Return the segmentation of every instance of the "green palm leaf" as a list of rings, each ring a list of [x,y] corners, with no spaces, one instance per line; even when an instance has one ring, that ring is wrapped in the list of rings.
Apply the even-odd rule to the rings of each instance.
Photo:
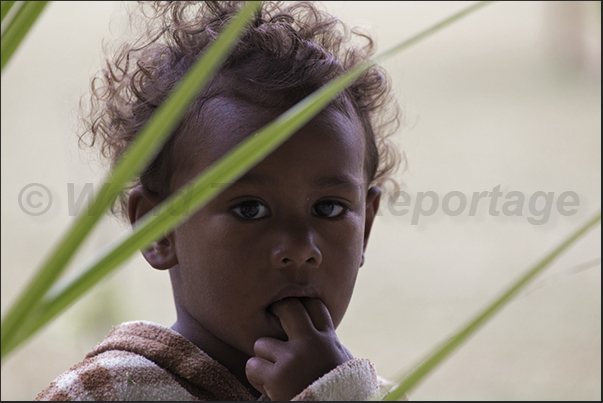
[[[47,1],[21,1],[16,4],[17,11],[12,19],[2,26],[1,49],[1,63],[0,70],[3,70],[5,66],[29,30],[33,25],[47,4]],[[2,2],[2,22],[4,22],[5,17],[15,2]]]
[[[137,251],[146,247],[174,228],[206,203],[221,190],[213,184],[230,183],[242,175],[282,143],[299,128],[322,110],[334,97],[379,60],[392,56],[434,33],[453,23],[464,16],[491,2],[481,2],[467,8],[403,42],[371,60],[359,65],[320,89],[303,100],[256,134],[251,136],[205,172],[159,206],[156,212],[149,214],[138,222],[132,234],[103,254],[82,270],[80,275],[62,288],[52,290],[35,310],[33,308],[40,298],[28,307],[26,320],[23,314],[13,314],[14,318],[10,328],[12,337],[6,341],[4,334],[6,320],[2,327],[2,355],[7,354],[22,342],[68,306],[103,277],[108,274]],[[68,241],[62,244],[72,254],[74,250],[73,243],[80,243],[91,227],[85,227],[83,223],[80,232],[70,232]],[[90,210],[95,213],[104,211],[112,199],[102,199],[98,197]],[[100,193],[110,195],[121,190],[125,181],[116,187],[113,180],[107,181],[112,190]],[[65,267],[67,260],[62,253],[56,258],[61,260],[49,267]],[[39,280],[38,289],[43,289],[45,293],[50,287],[48,279]],[[60,273],[48,270],[49,274],[53,274],[51,285]],[[81,219],[89,222],[98,220],[98,216]],[[17,333],[17,326],[13,323],[17,323],[24,327]],[[129,154],[135,155],[134,144]],[[147,162],[136,165],[141,169]],[[148,126],[159,120],[154,118]],[[29,295],[28,302],[33,299],[34,295]],[[96,201],[103,204],[96,207]]]
[[[466,341],[483,325],[508,303],[532,280],[562,253],[597,224],[601,219],[600,211],[591,219],[570,236],[549,254],[531,268],[505,291],[473,320],[431,352],[425,357],[399,381],[397,386],[386,395],[382,400],[399,400],[410,390],[414,387],[428,374],[448,357]]]
[[[99,281],[138,251],[145,248],[177,226],[222,190],[214,184],[225,184],[233,182],[265,157],[323,109],[340,92],[371,66],[403,50],[489,3],[485,1],[475,4],[420,33],[348,72],[311,95],[249,138],[202,174],[139,221],[133,231],[83,268],[78,276],[62,287],[52,287],[79,246],[126,183],[143,169],[156,154],[201,89],[213,75],[240,35],[257,4],[248,4],[185,77],[172,95],[153,117],[115,169],[88,211],[83,213],[3,320],[2,327],[2,358],[64,310]],[[601,217],[598,213],[541,261],[530,269],[479,315],[429,354],[401,378],[396,387],[389,391],[383,400],[397,400],[414,387],[467,340],[556,258],[599,222]],[[48,2],[8,2],[2,1],[2,70]]]
[[[77,249],[125,185],[147,165],[161,148],[162,144],[176,126],[203,86],[208,82],[227,56],[258,6],[260,2],[249,2],[240,12],[207,50],[204,55],[188,72],[171,95],[152,117],[118,163],[89,208],[80,215],[75,223],[44,264],[15,304],[2,321],[2,358],[7,353],[6,346],[11,345],[19,328],[28,317],[35,306],[52,286],[65,268]]]
[[[3,1],[1,2],[1,6],[0,13],[1,17],[0,21],[4,21],[5,18],[8,13],[11,9],[15,2],[16,1]]]

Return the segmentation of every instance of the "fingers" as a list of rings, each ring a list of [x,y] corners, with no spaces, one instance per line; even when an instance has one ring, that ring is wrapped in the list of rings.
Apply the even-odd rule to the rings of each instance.
[[[264,387],[265,382],[273,377],[272,373],[274,364],[262,358],[256,357],[252,357],[247,361],[245,369],[247,378],[250,384],[261,393],[266,396],[268,396],[267,392]]]
[[[323,301],[317,298],[310,299],[306,299],[302,302],[316,329],[320,331],[324,331],[333,330],[334,327],[331,316],[326,306]]]
[[[306,309],[300,300],[296,298],[287,298],[272,305],[272,311],[279,319],[283,328],[289,339],[303,336],[314,329],[314,325]]]
[[[279,319],[283,328],[289,339],[303,335],[314,328],[319,331],[335,330],[330,313],[328,309],[322,300],[318,298],[305,298],[301,299],[295,298],[288,298],[274,304],[272,311]]]
[[[278,357],[282,357],[285,352],[287,351],[286,342],[277,339],[266,337],[262,337],[257,340],[254,344],[254,353],[256,357],[261,358],[273,363],[276,363]]]

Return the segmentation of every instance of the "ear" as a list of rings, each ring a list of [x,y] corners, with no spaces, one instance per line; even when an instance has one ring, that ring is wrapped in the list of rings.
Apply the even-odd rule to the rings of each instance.
[[[142,252],[144,257],[150,265],[156,269],[161,270],[169,269],[176,265],[178,262],[175,250],[174,237],[173,232],[162,239],[152,244],[150,248]],[[136,222],[161,202],[156,197],[141,187],[136,187],[130,192],[128,206],[128,211],[131,224],[134,226]]]
[[[363,246],[361,263],[360,266],[364,265],[365,257],[365,252],[368,241],[374,220],[377,214],[379,208],[381,193],[380,187],[371,187],[367,192],[366,204],[365,221],[364,241]]]

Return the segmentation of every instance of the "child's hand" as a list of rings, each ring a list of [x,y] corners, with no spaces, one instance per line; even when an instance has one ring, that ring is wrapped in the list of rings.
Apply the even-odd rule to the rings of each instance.
[[[348,349],[340,343],[335,332],[331,317],[324,303],[319,299],[306,299],[288,298],[274,304],[272,311],[278,317],[289,340],[285,341],[267,337],[263,337],[257,340],[254,345],[254,352],[256,356],[249,359],[246,365],[246,374],[249,381],[256,389],[273,400],[289,400],[298,394],[310,384],[337,366],[354,358]]]

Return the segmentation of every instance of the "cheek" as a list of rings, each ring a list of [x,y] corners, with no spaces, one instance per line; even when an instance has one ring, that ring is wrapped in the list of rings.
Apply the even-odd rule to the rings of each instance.
[[[364,232],[364,218],[359,215],[355,215],[347,220],[343,220],[335,225],[331,224],[325,232],[327,235],[323,248],[329,252],[329,254],[337,254],[341,260],[353,265],[357,265],[356,268],[360,266],[363,246]]]
[[[356,279],[358,272],[358,268],[349,268],[340,279],[337,280],[337,292],[329,292],[328,300],[324,300],[332,319],[335,329],[337,328],[343,319],[351,300]]]
[[[180,265],[198,265],[202,262],[215,263],[231,258],[236,257],[236,254],[227,252],[236,249],[237,235],[228,229],[220,218],[207,214],[200,214],[204,211],[198,213],[175,230],[176,252]]]
[[[362,257],[364,226],[364,220],[359,217],[342,225],[332,235],[327,247],[323,251],[323,255],[324,275],[329,278],[326,282],[329,288],[326,294],[329,298],[324,301],[327,306],[332,317],[333,322],[336,328],[342,320],[346,311],[352,296]]]
[[[187,298],[198,298],[211,299],[227,291],[237,291],[242,282],[234,280],[246,275],[245,265],[246,257],[245,251],[240,250],[239,236],[221,225],[220,220],[195,216],[195,220],[190,220],[175,230],[175,244],[179,265],[179,271],[183,289],[187,290]]]

